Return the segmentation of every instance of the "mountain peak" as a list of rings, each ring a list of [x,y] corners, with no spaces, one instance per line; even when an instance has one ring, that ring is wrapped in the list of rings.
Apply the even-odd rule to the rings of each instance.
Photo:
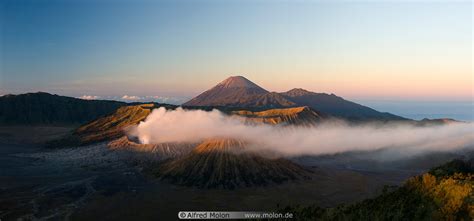
[[[293,89],[292,89],[288,91],[283,93],[284,95],[291,96],[300,96],[309,95],[313,93],[315,93],[301,88],[295,88]]]
[[[246,78],[242,76],[231,76],[218,84],[217,86],[219,86],[225,88],[262,88],[260,87]]]
[[[182,105],[187,106],[285,106],[284,103],[292,103],[286,100],[280,95],[271,93],[242,76],[233,76],[226,79],[215,86],[187,102]]]

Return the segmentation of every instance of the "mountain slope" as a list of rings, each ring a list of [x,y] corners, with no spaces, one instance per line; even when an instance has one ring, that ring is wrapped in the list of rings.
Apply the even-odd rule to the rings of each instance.
[[[75,131],[74,135],[78,137],[82,144],[86,144],[108,140],[118,138],[124,135],[124,131],[130,126],[135,125],[144,120],[150,114],[152,110],[156,106],[153,104],[145,104],[141,105],[138,105],[122,107],[112,114],[101,118],[81,126]]]
[[[351,120],[405,120],[407,119],[388,113],[382,113],[370,108],[344,99],[333,94],[318,93],[307,91],[303,89],[293,89],[283,93],[279,93],[287,99],[299,105],[308,106],[319,111],[335,116]]]
[[[472,220],[474,217],[474,175],[473,160],[468,161],[455,160],[436,168],[425,174],[411,178],[402,186],[393,190],[388,189],[381,195],[373,199],[368,199],[361,202],[349,205],[343,205],[333,208],[308,207],[294,206],[283,208],[280,212],[290,212],[295,214],[296,220]]]
[[[246,111],[248,110],[232,111],[231,114],[245,117],[244,120],[249,123],[257,123],[274,124],[272,125],[279,124],[304,125],[313,125],[321,121],[323,118],[320,114],[312,110],[308,107],[296,107],[292,108],[271,109],[267,110],[258,112]]]
[[[164,106],[168,108],[173,108],[176,106],[170,105],[164,105],[151,103],[149,104],[144,104],[127,106],[121,107],[114,112],[108,115],[87,123],[75,130],[72,136],[66,137],[62,139],[51,142],[47,145],[52,147],[59,146],[73,146],[80,145],[80,146],[119,138],[125,135],[125,131],[128,127],[136,125],[141,121],[145,120],[152,110],[161,106]]]
[[[126,105],[126,103],[114,101],[96,100],[85,100],[69,97],[54,95],[42,92],[30,93],[18,95],[6,95],[0,97],[0,125],[19,125],[24,124],[28,125],[63,124],[71,124],[84,123],[113,112],[118,108]]]
[[[173,109],[177,106],[171,105],[150,103],[146,104],[132,105],[121,107],[114,112],[106,116],[101,117],[85,124],[76,129],[72,135],[68,137],[50,142],[47,146],[60,146],[64,145],[69,146],[84,145],[117,139],[125,135],[125,131],[130,127],[136,125],[140,122],[145,120],[146,118],[155,108],[164,107],[168,109]],[[245,122],[254,123],[283,124],[310,125],[319,122],[322,118],[318,113],[306,107],[298,107],[296,108],[274,109],[258,112],[253,112],[244,110],[232,112],[226,112],[232,115],[242,116]]]
[[[293,180],[309,179],[311,172],[296,164],[284,159],[272,159],[266,158],[255,153],[247,152],[245,148],[250,148],[248,143],[232,139],[212,139],[204,142],[199,145],[189,154],[182,157],[166,162],[158,167],[154,172],[160,178],[171,182],[177,184],[189,186],[196,186],[202,188],[218,188],[231,189],[241,187],[263,186],[285,182]]]
[[[224,107],[235,110],[236,107],[245,108],[255,110],[263,110],[275,108],[303,106],[307,106],[315,110],[325,114],[349,120],[378,120],[407,120],[407,119],[388,113],[382,113],[370,108],[344,99],[333,94],[317,93],[308,91],[301,89],[293,89],[287,92],[279,93],[269,92],[241,76],[235,76],[229,78],[187,102],[182,105],[187,106],[199,106]]]
[[[234,76],[228,78],[209,90],[206,91],[182,105],[185,106],[217,106],[240,107],[281,107],[294,105],[295,104],[287,100],[278,93],[271,93],[260,87],[242,76]]]

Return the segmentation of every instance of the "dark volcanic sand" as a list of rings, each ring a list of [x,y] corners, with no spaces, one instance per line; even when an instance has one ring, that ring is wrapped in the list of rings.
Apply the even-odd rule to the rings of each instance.
[[[175,220],[179,210],[270,211],[274,211],[278,204],[282,206],[292,204],[317,205],[328,207],[343,203],[353,202],[374,196],[381,191],[384,185],[396,185],[421,171],[362,171],[325,165],[314,169],[315,173],[312,180],[267,187],[245,188],[234,190],[212,190],[175,186],[158,180],[140,172],[140,168],[129,163],[125,163],[127,158],[119,152],[108,150],[104,144],[92,146],[54,150],[48,150],[33,144],[14,144],[3,141],[0,145],[0,220],[15,220],[19,218],[31,219],[58,220]]]

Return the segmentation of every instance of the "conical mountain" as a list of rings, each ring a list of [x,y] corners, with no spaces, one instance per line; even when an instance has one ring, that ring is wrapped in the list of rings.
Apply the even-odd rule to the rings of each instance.
[[[263,93],[267,93],[269,91],[267,91],[249,80],[246,78],[242,76],[231,76],[223,81],[217,85],[216,86],[216,87],[227,88],[253,88],[257,90],[259,90]]]
[[[286,99],[278,93],[271,93],[242,76],[233,76],[226,79],[215,86],[187,102],[182,105],[187,106],[215,106],[238,107],[282,107],[295,105],[294,103]]]
[[[242,76],[234,76],[228,78],[215,86],[187,102],[182,105],[187,106],[221,106],[229,108],[246,108],[254,110],[265,110],[275,108],[306,106],[328,116],[332,116],[349,120],[359,121],[376,120],[374,121],[403,120],[409,120],[402,117],[388,113],[380,112],[368,107],[347,100],[333,94],[317,93],[298,88],[293,89],[284,93],[269,92]]]
[[[248,143],[243,141],[232,139],[212,139],[203,142],[199,145],[190,153],[182,157],[164,163],[156,170],[156,174],[162,179],[173,182],[172,183],[189,186],[196,186],[202,188],[218,188],[231,189],[241,187],[263,186],[282,183],[288,181],[295,180],[308,179],[312,176],[310,171],[288,160],[280,158],[274,159],[265,157],[257,152],[250,152],[252,146]]]

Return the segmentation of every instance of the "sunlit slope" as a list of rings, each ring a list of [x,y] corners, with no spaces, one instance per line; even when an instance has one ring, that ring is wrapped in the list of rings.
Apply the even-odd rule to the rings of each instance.
[[[64,145],[68,146],[75,145],[85,145],[104,141],[108,141],[119,138],[125,135],[127,129],[146,119],[153,109],[163,106],[151,103],[149,104],[141,104],[121,107],[118,110],[111,114],[97,119],[81,126],[70,136],[60,140],[50,143],[49,146],[59,146]],[[175,106],[165,106],[172,109]]]
[[[120,107],[118,110],[111,114],[100,118],[81,126],[74,132],[73,136],[67,139],[69,142],[75,145],[83,145],[116,139],[126,135],[126,131],[131,127],[136,125],[140,122],[145,120],[148,115],[156,108],[164,106],[166,108],[174,110],[175,106],[169,105],[145,104],[138,105]],[[311,125],[318,122],[323,118],[318,113],[306,107],[298,107],[294,108],[273,109],[259,112],[253,112],[244,110],[231,112],[227,114],[243,117],[241,119],[245,122],[253,123],[282,124]]]
[[[232,114],[233,114],[245,117],[246,122],[262,123],[271,124],[282,124],[305,125],[311,125],[320,122],[323,118],[320,114],[313,110],[308,107],[296,107],[292,108],[271,109],[263,111],[255,112],[243,110],[237,111],[233,111]]]
[[[123,135],[124,130],[125,130],[130,126],[135,125],[144,120],[150,114],[152,110],[155,106],[152,104],[142,104],[144,105],[129,106],[120,108],[114,113],[105,117],[101,118],[97,120],[84,125],[80,127],[76,130],[75,135],[79,136],[81,142],[86,143],[95,142],[104,140],[113,139],[117,138]]]

